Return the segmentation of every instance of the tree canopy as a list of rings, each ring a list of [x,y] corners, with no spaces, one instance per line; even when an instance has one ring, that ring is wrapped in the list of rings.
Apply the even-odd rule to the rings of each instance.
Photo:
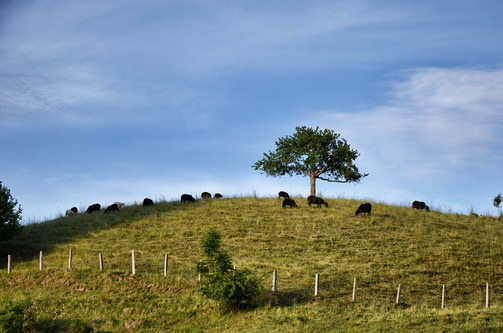
[[[310,179],[310,195],[316,195],[316,179],[331,182],[343,183],[358,182],[369,174],[361,174],[354,162],[359,155],[358,151],[352,149],[345,139],[341,138],[340,135],[331,130],[327,129],[321,130],[317,127],[314,129],[304,126],[301,127],[296,127],[296,131],[293,135],[280,138],[275,142],[276,146],[276,150],[265,153],[263,158],[256,162],[252,167],[256,170],[260,170],[267,175],[274,177],[288,175],[292,176],[297,175],[308,176]]]
[[[11,196],[9,188],[2,185],[0,180],[0,241],[8,240],[22,229],[20,223],[22,208],[18,206],[18,202]]]
[[[501,193],[497,194],[493,200],[493,204],[498,210],[498,215],[500,215],[500,207],[503,199]]]

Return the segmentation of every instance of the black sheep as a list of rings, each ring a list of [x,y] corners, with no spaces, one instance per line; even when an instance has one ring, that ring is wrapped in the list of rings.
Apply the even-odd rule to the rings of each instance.
[[[154,204],[153,200],[149,198],[145,198],[143,201],[143,205],[144,207],[149,206],[153,206]]]
[[[372,207],[370,203],[363,203],[365,204],[361,204],[355,212],[355,216],[359,215],[360,214],[364,214],[371,215],[371,211]]]
[[[115,203],[109,206],[105,209],[104,213],[110,213],[108,212],[118,211],[119,209],[119,208],[118,204]]]
[[[187,202],[194,202],[196,201],[192,195],[188,194],[182,194],[181,197],[181,201],[182,203]]]
[[[278,198],[290,198],[289,194],[288,193],[284,191],[280,191],[278,194]]]
[[[316,204],[317,206],[318,209],[319,207],[320,209],[321,205],[325,205],[325,207],[328,207],[328,203],[323,199],[319,197],[311,195],[311,196],[308,197],[307,200],[308,205],[311,206],[311,204]]]
[[[284,208],[288,206],[291,208],[296,207],[297,207],[297,206],[296,202],[292,199],[288,198],[286,198],[283,200],[282,207]]]
[[[417,201],[413,201],[412,206],[413,209],[423,210],[429,211],[429,207],[424,203],[426,202]]]
[[[92,205],[91,205],[87,208],[86,212],[89,213],[96,212],[94,211],[99,211],[101,209],[101,205],[97,203]]]

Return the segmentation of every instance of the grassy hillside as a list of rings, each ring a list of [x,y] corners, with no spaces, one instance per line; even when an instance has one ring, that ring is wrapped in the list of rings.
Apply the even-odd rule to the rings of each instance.
[[[38,320],[54,327],[90,326],[97,331],[173,332],[331,332],[420,331],[427,332],[450,331],[503,331],[503,270],[501,263],[503,252],[501,220],[490,218],[428,212],[374,203],[371,217],[353,216],[360,201],[329,198],[330,208],[309,208],[303,198],[295,198],[300,207],[296,209],[282,209],[280,200],[272,198],[235,198],[219,200],[201,200],[193,204],[163,202],[149,208],[131,206],[114,213],[81,214],[27,226],[21,236],[7,243],[0,243],[0,291],[2,300],[26,301],[33,305],[30,309]],[[256,308],[235,313],[219,313],[215,304],[200,295],[194,264],[202,258],[200,240],[205,231],[213,225],[223,235],[223,244],[238,267],[249,268],[262,278],[264,287],[270,290],[273,270],[278,269],[277,292],[268,291]],[[491,285],[491,307],[485,308],[485,282]],[[314,297],[314,275],[320,273],[320,295]],[[442,283],[446,286],[446,308],[440,309]],[[135,249],[136,275],[131,275],[131,249]],[[164,254],[169,254],[168,277],[163,276]],[[356,302],[350,301],[355,276],[357,280]],[[44,268],[39,272],[39,250],[44,250]],[[98,253],[104,254],[104,272],[99,271]],[[12,255],[12,273],[7,272],[7,253]],[[73,250],[73,269],[68,269],[69,248]],[[401,284],[401,303],[395,304],[397,287]]]

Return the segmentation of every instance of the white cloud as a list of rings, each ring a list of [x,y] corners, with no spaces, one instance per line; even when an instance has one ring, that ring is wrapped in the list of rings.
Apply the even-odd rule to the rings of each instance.
[[[487,186],[487,177],[491,170],[496,171],[502,163],[503,125],[503,95],[497,93],[503,90],[503,69],[450,69],[429,68],[411,71],[405,76],[391,84],[390,101],[383,106],[351,113],[331,110],[319,111],[315,117],[316,121],[308,120],[307,123],[332,129],[339,133],[356,149],[361,153],[359,164],[363,171],[371,173],[369,178],[362,180],[368,190],[375,194],[380,191],[399,192],[401,188],[408,188],[410,193],[414,193],[414,189],[418,191],[430,192],[432,197],[448,188],[472,188],[474,196],[479,187]],[[465,174],[462,178],[458,177],[461,172]]]
[[[391,87],[391,99],[387,105],[359,112],[347,113],[332,111],[321,111],[322,123],[345,133],[370,151],[379,151],[386,156],[392,155],[395,161],[405,158],[415,160],[431,161],[440,168],[466,163],[475,158],[486,155],[503,143],[501,132],[503,125],[501,110],[503,106],[503,95],[497,93],[503,89],[503,69],[471,69],[467,70],[457,69],[428,69],[414,71],[402,81],[395,82]]]

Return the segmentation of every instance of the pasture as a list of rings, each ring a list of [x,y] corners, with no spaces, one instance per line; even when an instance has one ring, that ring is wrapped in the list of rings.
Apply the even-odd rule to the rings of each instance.
[[[18,238],[0,244],[0,300],[29,301],[34,317],[55,327],[68,327],[75,323],[84,323],[97,331],[174,332],[365,332],[387,331],[456,332],[503,331],[503,251],[501,219],[429,212],[372,202],[372,216],[355,216],[355,211],[363,201],[328,198],[329,207],[314,208],[307,205],[306,198],[294,198],[300,208],[282,208],[282,199],[249,197],[214,200],[199,200],[194,203],[160,202],[151,207],[127,206],[116,212],[82,213],[41,223],[29,224]],[[208,227],[216,227],[221,233],[223,246],[229,253],[237,267],[249,268],[262,278],[265,291],[255,308],[227,313],[220,313],[215,304],[200,295],[194,266],[202,258],[200,239]],[[271,292],[271,280],[274,269],[278,271],[277,292]],[[164,254],[169,254],[169,275],[163,276]],[[490,307],[485,306],[485,284],[490,283]],[[319,296],[314,296],[315,273],[320,275]],[[442,284],[446,287],[445,308],[440,308]],[[132,276],[131,249],[135,250],[136,274]],[[7,254],[12,256],[12,273],[7,272]],[[104,256],[104,271],[99,270],[98,253]],[[39,253],[44,250],[43,270],[39,270]],[[357,278],[356,299],[352,301],[353,280]],[[69,248],[73,251],[72,269],[68,269]],[[397,285],[401,285],[401,300],[396,304]]]

